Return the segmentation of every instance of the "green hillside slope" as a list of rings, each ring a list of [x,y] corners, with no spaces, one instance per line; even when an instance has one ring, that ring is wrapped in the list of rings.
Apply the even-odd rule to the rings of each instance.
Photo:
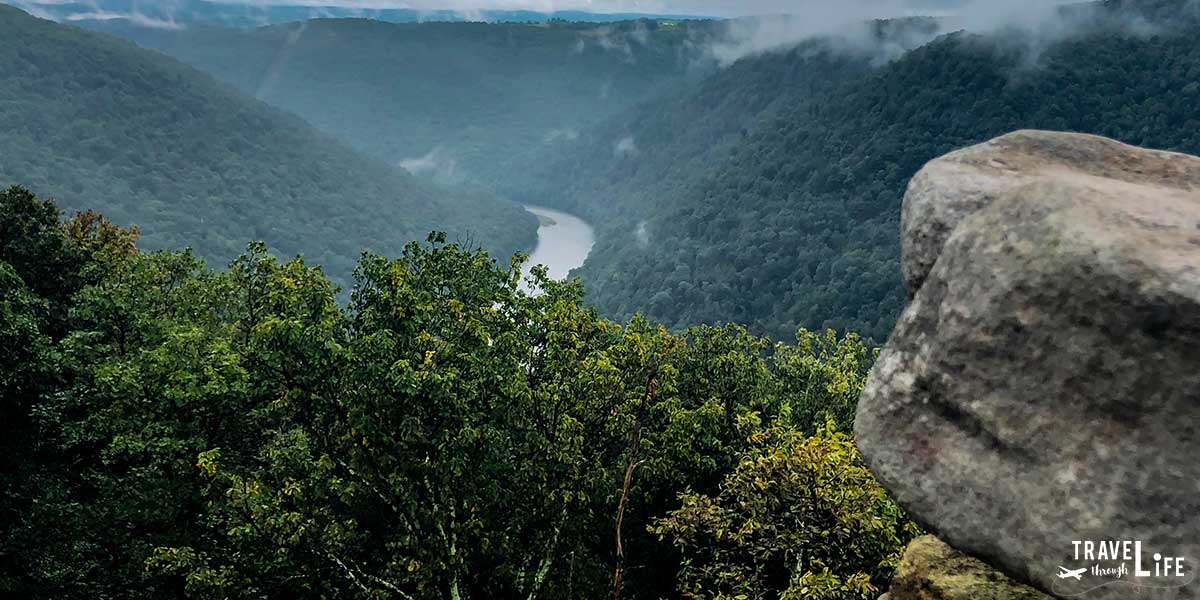
[[[398,24],[360,19],[322,19],[249,30],[196,27],[183,30],[144,28],[125,22],[89,23],[175,57],[272,104],[294,112],[320,128],[385,161],[451,181],[487,182],[510,177],[513,159],[572,139],[580,130],[655,93],[663,86],[711,69],[700,44],[718,25],[696,21],[635,21],[603,25],[584,23],[446,23]]]
[[[513,198],[544,198],[562,208],[608,221],[613,215],[637,221],[653,213],[662,200],[668,199],[723,158],[759,123],[801,99],[825,93],[839,83],[862,75],[889,48],[902,48],[903,39],[929,39],[935,23],[927,18],[875,22],[870,29],[859,32],[867,41],[856,49],[840,38],[816,38],[787,49],[736,62],[697,82],[684,82],[581,133],[577,139],[531,158],[520,171],[527,176],[498,182],[498,187]],[[628,227],[623,221],[615,226]]]
[[[1105,4],[1108,16],[1136,8],[1141,27],[1112,27],[1111,20],[1052,42],[1013,32],[983,36],[963,33],[945,36],[894,61],[865,68],[819,94],[792,94],[733,145],[727,156],[677,178],[637,208],[597,199],[588,209],[592,215],[624,222],[605,231],[581,273],[597,306],[620,319],[640,310],[675,326],[733,320],[774,336],[786,336],[798,326],[848,328],[883,340],[905,302],[899,279],[899,208],[906,182],[925,162],[945,152],[1019,128],[1042,128],[1096,133],[1141,145],[1196,153],[1200,148],[1200,40],[1162,20],[1188,14],[1181,2],[1128,2]],[[599,199],[612,177],[582,161],[576,172],[563,172],[564,190],[590,186]],[[720,105],[688,104],[691,115],[670,114],[673,122],[704,123],[721,117]],[[779,70],[778,80],[788,86],[780,56],[763,56],[733,68]],[[641,126],[648,132],[668,121],[654,118]],[[663,156],[684,156],[696,150],[672,149]],[[653,168],[631,161],[629,169]]]
[[[537,222],[517,206],[481,196],[451,196],[387,164],[366,158],[314,129],[300,119],[252,99],[177,61],[112,37],[36,19],[11,7],[0,6],[0,111],[0,185],[21,184],[44,190],[67,209],[97,208],[119,223],[140,225],[146,246],[153,248],[192,246],[203,256],[223,262],[239,254],[247,240],[262,239],[284,255],[302,252],[344,281],[364,248],[395,254],[410,240],[423,239],[430,230],[447,230],[452,237],[469,238],[502,255],[531,245]]]

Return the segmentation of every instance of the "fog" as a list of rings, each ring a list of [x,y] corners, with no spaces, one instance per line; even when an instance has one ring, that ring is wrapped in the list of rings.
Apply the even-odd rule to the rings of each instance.
[[[1079,2],[1036,0],[968,0],[937,5],[930,3],[920,5],[904,0],[880,0],[876,2],[791,2],[791,11],[776,16],[740,18],[728,21],[726,34],[711,46],[712,57],[723,64],[729,64],[745,56],[787,47],[816,36],[826,36],[843,49],[893,58],[905,51],[919,46],[940,35],[963,30],[979,33],[1010,35],[1033,50],[1080,32],[1092,24],[1078,10],[1065,15],[1062,7]],[[918,17],[936,17],[929,28],[909,28],[882,39],[870,25],[876,19]],[[1127,22],[1111,24],[1137,32],[1146,31],[1145,23],[1132,19]]]
[[[827,18],[878,18],[911,15],[925,15],[958,11],[967,6],[987,4],[978,0],[843,0],[836,2],[825,0],[524,0],[213,0],[217,3],[246,6],[288,6],[366,10],[406,9],[435,11],[451,10],[477,14],[487,11],[510,11],[517,10],[541,12],[578,11],[601,13],[643,13],[727,17],[785,14],[814,14],[821,10]],[[1027,6],[1053,4],[1055,0],[1036,2],[993,0],[990,4]],[[155,0],[144,4],[182,5],[186,0]],[[66,0],[25,0],[30,4],[63,4]],[[126,0],[126,4],[138,4],[137,0]]]
[[[398,166],[416,175],[424,175],[442,183],[449,184],[461,183],[464,178],[457,159],[453,155],[444,145],[439,145],[422,156],[406,158],[399,161]]]
[[[519,10],[546,13],[575,10],[596,13],[670,14],[730,17],[723,36],[702,41],[709,56],[724,66],[748,55],[791,46],[814,36],[827,36],[846,50],[870,53],[884,59],[893,58],[942,34],[962,30],[978,32],[1020,31],[1026,34],[1020,41],[1029,46],[1034,56],[1043,46],[1078,32],[1080,24],[1062,16],[1060,8],[1077,0],[746,0],[735,2],[720,0],[216,0],[244,19],[253,19],[257,9],[286,9],[291,17],[373,16],[371,12],[385,10],[429,11],[430,17],[485,21],[497,18],[495,11]],[[39,16],[66,21],[125,19],[144,27],[183,28],[200,5],[194,0],[16,0],[17,5]],[[643,44],[650,32],[636,29],[631,35],[614,36],[604,27],[581,33],[575,53],[594,45],[617,54],[632,63],[635,56],[630,44]],[[873,20],[919,16],[937,17],[934,28],[910,29],[882,40],[870,26]],[[1144,25],[1133,21],[1121,25],[1135,32],[1144,29]],[[269,21],[266,11],[261,14],[264,23]]]
[[[983,15],[987,13],[1029,11],[1054,4],[1055,0],[986,2],[982,0],[845,0],[838,2],[822,0],[662,0],[213,0],[211,4],[226,5],[246,17],[246,9],[305,8],[311,18],[333,16],[371,16],[371,11],[408,10],[433,14],[449,12],[465,20],[488,21],[494,11],[527,11],[545,13],[576,11],[604,14],[617,13],[677,15],[724,18],[786,14],[799,16],[806,24],[797,29],[809,34],[859,20],[903,16],[945,14],[967,12]],[[37,15],[65,20],[128,19],[147,26],[179,27],[176,18],[196,8],[198,3],[193,0],[15,0],[15,4]]]

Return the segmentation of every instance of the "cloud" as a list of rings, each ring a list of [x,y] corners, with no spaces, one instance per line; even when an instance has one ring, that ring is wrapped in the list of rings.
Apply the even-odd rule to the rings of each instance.
[[[603,26],[593,29],[585,30],[578,33],[578,39],[575,48],[575,54],[582,53],[588,41],[592,42],[605,51],[615,53],[623,57],[625,61],[631,63],[635,62],[633,48],[630,43],[631,36],[625,35],[616,31],[610,26]]]
[[[296,45],[309,27],[309,22],[305,21],[291,31],[285,39],[284,43],[279,49],[255,93],[256,98],[266,100],[273,92],[278,82],[294,53]]]
[[[552,143],[560,141],[572,141],[576,140],[580,137],[580,133],[578,130],[570,128],[561,128],[559,129],[552,129],[544,136],[543,141],[546,143]]]
[[[98,10],[94,11],[75,12],[67,14],[64,19],[68,21],[83,21],[88,20],[93,21],[126,20],[141,27],[176,30],[183,29],[182,25],[172,20],[155,18],[138,12],[115,12]]]
[[[423,156],[403,159],[397,165],[415,175],[426,176],[443,183],[457,183],[463,179],[463,175],[460,171],[457,159],[443,146],[437,146]]]
[[[368,10],[399,9],[460,11],[466,13],[491,10],[526,10],[539,12],[582,11],[601,13],[636,13],[731,17],[755,15],[794,14],[811,14],[817,10],[828,9],[847,14],[857,14],[872,18],[953,11],[971,0],[670,0],[213,0],[223,4],[275,6],[330,7]],[[65,0],[25,0],[31,4],[45,4],[58,3]],[[1005,4],[1009,0],[990,0],[997,4]],[[1055,0],[1042,0],[1043,4]]]
[[[634,232],[635,238],[640,246],[643,248],[649,246],[650,238],[646,221],[642,220],[638,225]]]
[[[142,11],[138,0],[129,0],[105,2],[101,0],[15,0],[13,4],[37,17],[71,22],[125,20],[142,27],[161,29],[182,29],[183,25],[175,20],[173,16],[180,0],[165,0],[149,4],[152,10]]]
[[[628,13],[731,17],[787,14],[801,16],[809,23],[809,29],[819,29],[834,24],[857,20],[899,16],[949,14],[962,11],[969,5],[973,11],[988,5],[999,7],[1055,4],[1058,0],[936,0],[336,0],[210,0],[219,4],[258,7],[307,7],[315,10],[330,9],[372,11],[392,9],[405,9],[417,11],[448,11],[479,20],[488,20],[487,11],[509,11],[518,10],[548,13],[559,11],[580,11],[598,13]],[[177,7],[185,7],[191,4],[190,0],[73,0],[77,3],[95,7],[97,12],[103,11],[158,16]],[[16,4],[26,7],[61,5],[72,0],[16,0]]]
[[[633,156],[638,153],[638,149],[635,138],[631,135],[628,135],[618,140],[614,145],[614,156],[621,157]]]
[[[849,0],[838,2],[800,0],[788,4],[793,12],[787,15],[733,19],[726,22],[723,34],[709,44],[710,55],[721,64],[729,64],[745,56],[794,46],[804,40],[819,36],[828,38],[836,48],[870,53],[884,59],[891,59],[940,35],[962,30],[991,35],[998,39],[1026,45],[1032,61],[1050,44],[1082,31],[1095,24],[1087,10],[1062,11],[1066,4],[1086,5],[1076,0],[955,0],[915,2],[911,0]],[[884,37],[871,25],[877,19],[918,16],[937,18],[926,23],[930,26],[894,28]],[[1151,30],[1142,20],[1127,18],[1105,23],[1135,33],[1145,33]]]

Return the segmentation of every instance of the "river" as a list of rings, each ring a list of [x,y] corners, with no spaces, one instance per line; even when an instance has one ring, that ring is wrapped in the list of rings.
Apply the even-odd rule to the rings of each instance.
[[[543,207],[526,205],[524,209],[538,217],[540,224],[537,232],[538,240],[526,266],[526,275],[533,265],[546,265],[550,279],[557,280],[566,279],[572,270],[582,266],[594,245],[594,231],[590,225],[574,215]]]

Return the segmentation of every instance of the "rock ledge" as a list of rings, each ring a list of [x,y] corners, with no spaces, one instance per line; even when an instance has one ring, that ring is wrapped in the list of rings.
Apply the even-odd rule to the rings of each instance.
[[[951,545],[994,564],[1017,579],[1064,598],[1087,591],[1086,598],[1199,598],[1200,583],[1192,584],[1200,548],[1200,158],[1131,147],[1094,136],[1025,131],[958,152],[932,162],[912,181],[904,207],[904,274],[913,297],[878,362],[860,402],[856,425],[857,440],[870,467],[915,519]],[[1147,552],[1186,557],[1187,577],[1104,581],[1088,575],[1079,582],[1058,578],[1059,567],[1086,568],[1100,561],[1074,561],[1074,540],[1139,540]]]

